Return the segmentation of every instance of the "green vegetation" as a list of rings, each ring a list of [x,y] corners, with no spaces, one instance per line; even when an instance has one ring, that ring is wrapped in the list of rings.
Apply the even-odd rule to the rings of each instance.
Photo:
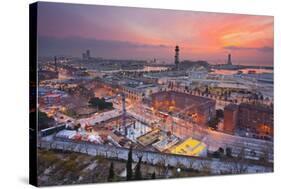
[[[77,114],[75,110],[67,108],[64,113],[66,115],[73,118],[76,118]]]
[[[224,111],[221,109],[217,109],[216,112],[216,117],[220,119],[224,117]]]
[[[112,162],[111,161],[109,171],[108,182],[111,182],[115,180],[114,166],[114,163]]]
[[[232,149],[228,147],[227,147],[225,151],[226,151],[226,156],[230,158],[232,157]]]
[[[132,147],[130,147],[128,155],[128,159],[126,165],[126,169],[127,175],[126,177],[128,181],[131,180],[132,180],[132,175],[133,177],[132,173],[133,175],[132,166],[132,161],[133,163],[132,154]]]
[[[220,147],[217,151],[213,152],[212,156],[215,158],[222,158],[224,155],[224,149]]]
[[[208,123],[208,126],[212,129],[216,130],[219,122],[219,119],[216,117],[212,118]]]
[[[92,97],[89,101],[90,106],[94,108],[96,108],[100,110],[108,109],[112,109],[113,105],[111,102],[106,102],[104,98],[93,97],[93,99]]]
[[[222,118],[223,120],[224,114],[224,113],[222,109],[218,109],[217,111],[216,109],[216,116],[209,120],[208,122],[208,126],[212,129],[217,130],[218,124],[219,123]]]
[[[48,115],[44,112],[39,111],[38,114],[38,121],[39,125],[38,123],[39,130],[45,129],[53,125],[54,123],[54,119],[47,116]]]
[[[156,179],[156,175],[155,172],[153,172],[151,178],[152,179]]]
[[[155,179],[172,178],[189,177],[213,175],[211,171],[211,164],[208,162],[200,162],[201,169],[196,169],[194,166],[195,161],[190,161],[186,164],[178,164],[174,166],[165,163],[165,158],[163,155],[163,162],[158,164],[153,165],[146,162],[142,162],[142,158],[140,156],[133,173],[132,166],[132,148],[128,153],[128,160],[114,159],[109,159],[101,155],[93,157],[85,154],[61,150],[45,150],[38,148],[38,180],[39,186],[48,186],[55,185],[76,184],[95,183],[106,182],[113,182],[129,180],[140,180]],[[227,149],[219,148],[215,153],[219,158],[223,158],[227,162],[232,163],[229,171],[219,173],[221,174],[244,173],[247,171],[248,160],[245,160],[244,155],[244,150],[242,150],[238,157],[229,158],[231,149]],[[272,164],[260,162],[264,165],[273,167]],[[130,174],[124,175],[126,170]],[[214,157],[212,153],[210,157]]]
[[[135,180],[142,180],[141,165],[142,157],[139,157],[139,160],[136,166],[135,171]]]

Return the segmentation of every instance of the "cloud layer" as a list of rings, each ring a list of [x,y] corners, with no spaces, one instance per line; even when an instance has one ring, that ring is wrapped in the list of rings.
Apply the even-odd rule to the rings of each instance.
[[[254,64],[273,65],[273,17],[269,16],[261,16],[230,14],[210,13],[187,11],[119,7],[53,3],[40,3],[38,15],[38,33],[41,38],[39,42],[40,55],[60,54],[64,54],[76,56],[86,49],[90,49],[96,56],[122,58],[160,58],[172,61],[174,56],[174,45],[180,45],[180,59],[202,59],[214,63],[224,62],[228,53],[232,53],[235,59],[237,64]]]

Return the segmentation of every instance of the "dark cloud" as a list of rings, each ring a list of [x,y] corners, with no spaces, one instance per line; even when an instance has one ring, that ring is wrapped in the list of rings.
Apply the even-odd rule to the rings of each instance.
[[[264,52],[273,52],[273,48],[271,47],[266,46],[257,48],[253,47],[247,47],[231,46],[227,46],[223,48],[226,50],[252,50]]]
[[[109,40],[103,40],[92,38],[91,39],[78,37],[73,37],[63,38],[53,37],[39,36],[38,47],[39,52],[39,56],[51,56],[60,54],[61,55],[65,55],[80,56],[85,49],[89,49],[93,52],[98,56],[112,57],[117,55],[122,56],[139,51],[143,51],[150,50],[150,51],[163,49],[170,48],[170,46],[162,44],[156,45],[147,44],[143,44],[125,41]]]

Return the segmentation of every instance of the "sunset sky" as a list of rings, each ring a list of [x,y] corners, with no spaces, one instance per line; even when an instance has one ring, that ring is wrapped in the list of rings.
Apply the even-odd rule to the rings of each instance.
[[[168,63],[172,63],[174,56],[174,49],[175,45],[180,45],[180,60],[205,60],[213,64],[226,63],[227,53],[232,53],[233,64],[260,65],[273,65],[273,17],[269,16],[258,16],[231,14],[224,14],[184,11],[119,7],[49,3],[39,3],[38,18],[39,52],[39,56],[67,55],[76,56],[80,56],[85,49],[90,49],[92,56],[107,58],[128,59],[155,59],[164,60]]]

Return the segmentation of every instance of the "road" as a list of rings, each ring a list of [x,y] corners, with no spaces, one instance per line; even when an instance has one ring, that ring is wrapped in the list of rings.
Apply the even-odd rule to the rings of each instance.
[[[168,166],[166,165],[176,166],[180,164],[185,166],[187,168],[191,168],[199,170],[210,170],[212,174],[231,173],[235,174],[244,173],[272,172],[273,168],[270,166],[258,165],[258,164],[242,162],[221,160],[217,159],[209,158],[205,158],[185,156],[177,155],[166,154],[148,151],[140,151],[133,149],[133,159],[136,163],[138,161],[138,157],[143,156],[142,161],[149,163],[154,165],[158,163],[162,163],[163,165]],[[83,153],[94,156],[100,155],[109,158],[116,158],[122,160],[127,160],[128,153],[128,149],[124,148],[115,147],[115,146],[90,144],[86,142],[77,142],[68,140],[64,141],[54,139],[50,139],[50,135],[46,138],[42,138],[38,143],[38,147],[49,149],[58,149]]]

